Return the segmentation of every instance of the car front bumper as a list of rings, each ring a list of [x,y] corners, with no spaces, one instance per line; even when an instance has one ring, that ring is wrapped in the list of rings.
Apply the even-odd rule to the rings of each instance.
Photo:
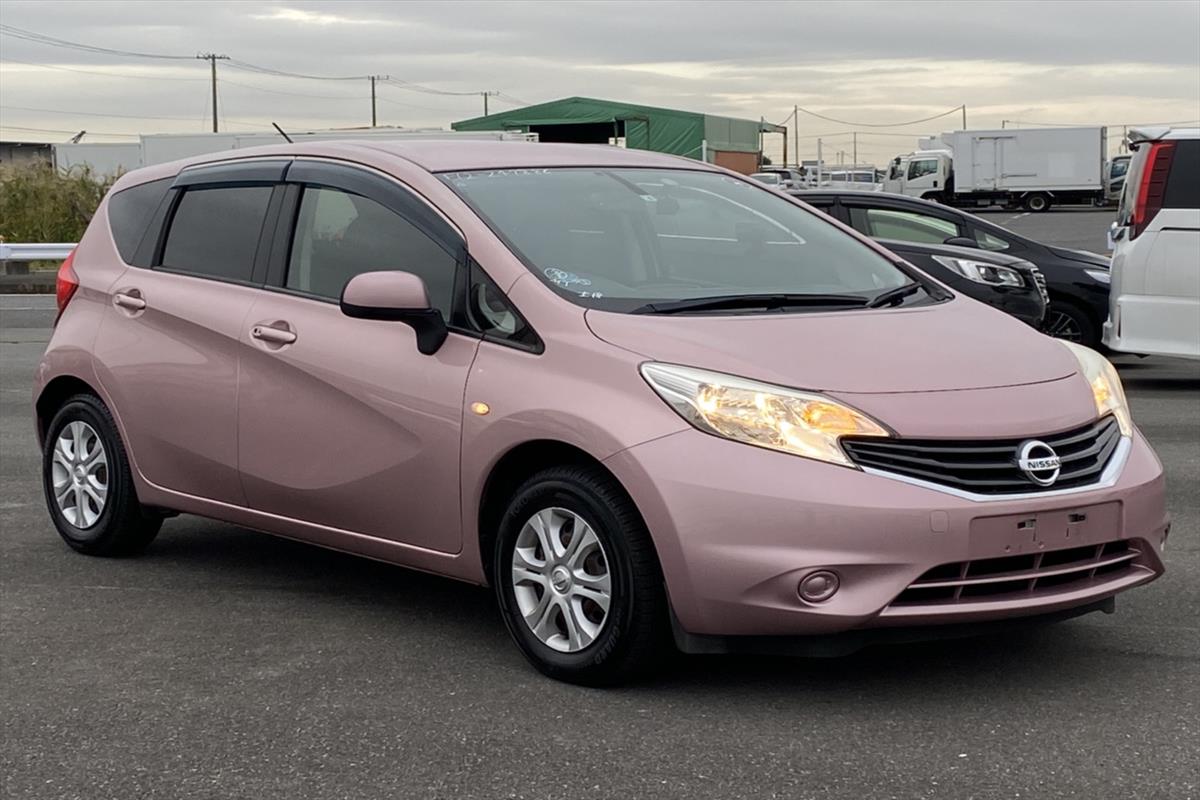
[[[740,444],[694,431],[681,431],[620,452],[606,461],[639,506],[657,547],[677,628],[677,638],[817,635],[882,628],[967,624],[1090,610],[1121,591],[1151,581],[1164,571],[1161,554],[1169,529],[1161,464],[1140,434],[1134,433],[1123,468],[1109,487],[1009,499],[972,500],[887,477]],[[922,592],[905,592],[935,568],[972,579],[977,564],[984,579],[1032,575],[1029,561],[1050,563],[1070,551],[1093,557],[1097,565],[1112,561],[1108,543],[1129,549],[1120,563],[1080,572],[1078,563],[1053,565],[1024,589],[1009,582],[1000,594],[983,585],[921,601]],[[831,570],[840,580],[840,589],[824,602],[807,602],[798,596],[799,581],[816,570]]]

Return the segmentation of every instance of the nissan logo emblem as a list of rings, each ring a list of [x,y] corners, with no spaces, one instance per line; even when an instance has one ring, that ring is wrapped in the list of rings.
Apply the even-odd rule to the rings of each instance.
[[[1017,465],[1024,474],[1033,482],[1041,486],[1049,486],[1055,483],[1059,475],[1061,466],[1061,459],[1050,446],[1040,440],[1031,440],[1023,443],[1018,450]]]

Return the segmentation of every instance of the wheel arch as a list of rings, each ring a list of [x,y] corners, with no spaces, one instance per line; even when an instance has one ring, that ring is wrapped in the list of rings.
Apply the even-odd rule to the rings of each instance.
[[[55,414],[70,397],[79,394],[90,394],[104,401],[99,391],[86,381],[72,374],[63,374],[52,379],[41,389],[35,401],[36,421],[36,431],[39,445],[44,444],[45,438],[49,425]]]
[[[1069,306],[1086,318],[1092,325],[1094,334],[1098,337],[1104,320],[1100,318],[1095,309],[1075,296],[1048,287],[1047,294],[1048,298],[1047,312],[1051,303],[1058,303]]]
[[[516,444],[499,457],[488,472],[484,482],[478,506],[476,532],[482,569],[488,584],[492,582],[494,544],[500,521],[514,491],[531,476],[544,469],[556,466],[583,465],[603,471],[637,508],[631,495],[621,481],[601,460],[579,447],[560,440],[550,439],[535,439]]]

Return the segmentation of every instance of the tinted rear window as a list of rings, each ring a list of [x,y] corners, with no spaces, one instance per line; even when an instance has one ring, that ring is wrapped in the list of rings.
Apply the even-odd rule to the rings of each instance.
[[[1165,189],[1163,208],[1184,208],[1193,209],[1200,208],[1200,139],[1176,140],[1172,162]]]
[[[141,241],[158,206],[172,183],[171,177],[134,186],[116,193],[109,199],[108,210],[108,221],[112,235],[121,258],[127,263],[134,264],[134,256]],[[148,266],[142,263],[137,266]]]
[[[227,280],[246,281],[251,280],[256,251],[272,190],[270,186],[200,188],[186,191],[180,201],[169,230],[161,263],[166,268]]]

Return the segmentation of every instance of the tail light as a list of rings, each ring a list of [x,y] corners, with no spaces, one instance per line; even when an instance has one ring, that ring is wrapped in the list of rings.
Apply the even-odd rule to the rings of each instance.
[[[59,318],[79,287],[78,277],[73,267],[74,251],[72,251],[62,263],[57,273],[56,286],[56,300]]]
[[[1166,184],[1173,158],[1175,145],[1173,141],[1159,141],[1152,144],[1141,176],[1131,224],[1130,239],[1136,238],[1146,229],[1162,207]]]

